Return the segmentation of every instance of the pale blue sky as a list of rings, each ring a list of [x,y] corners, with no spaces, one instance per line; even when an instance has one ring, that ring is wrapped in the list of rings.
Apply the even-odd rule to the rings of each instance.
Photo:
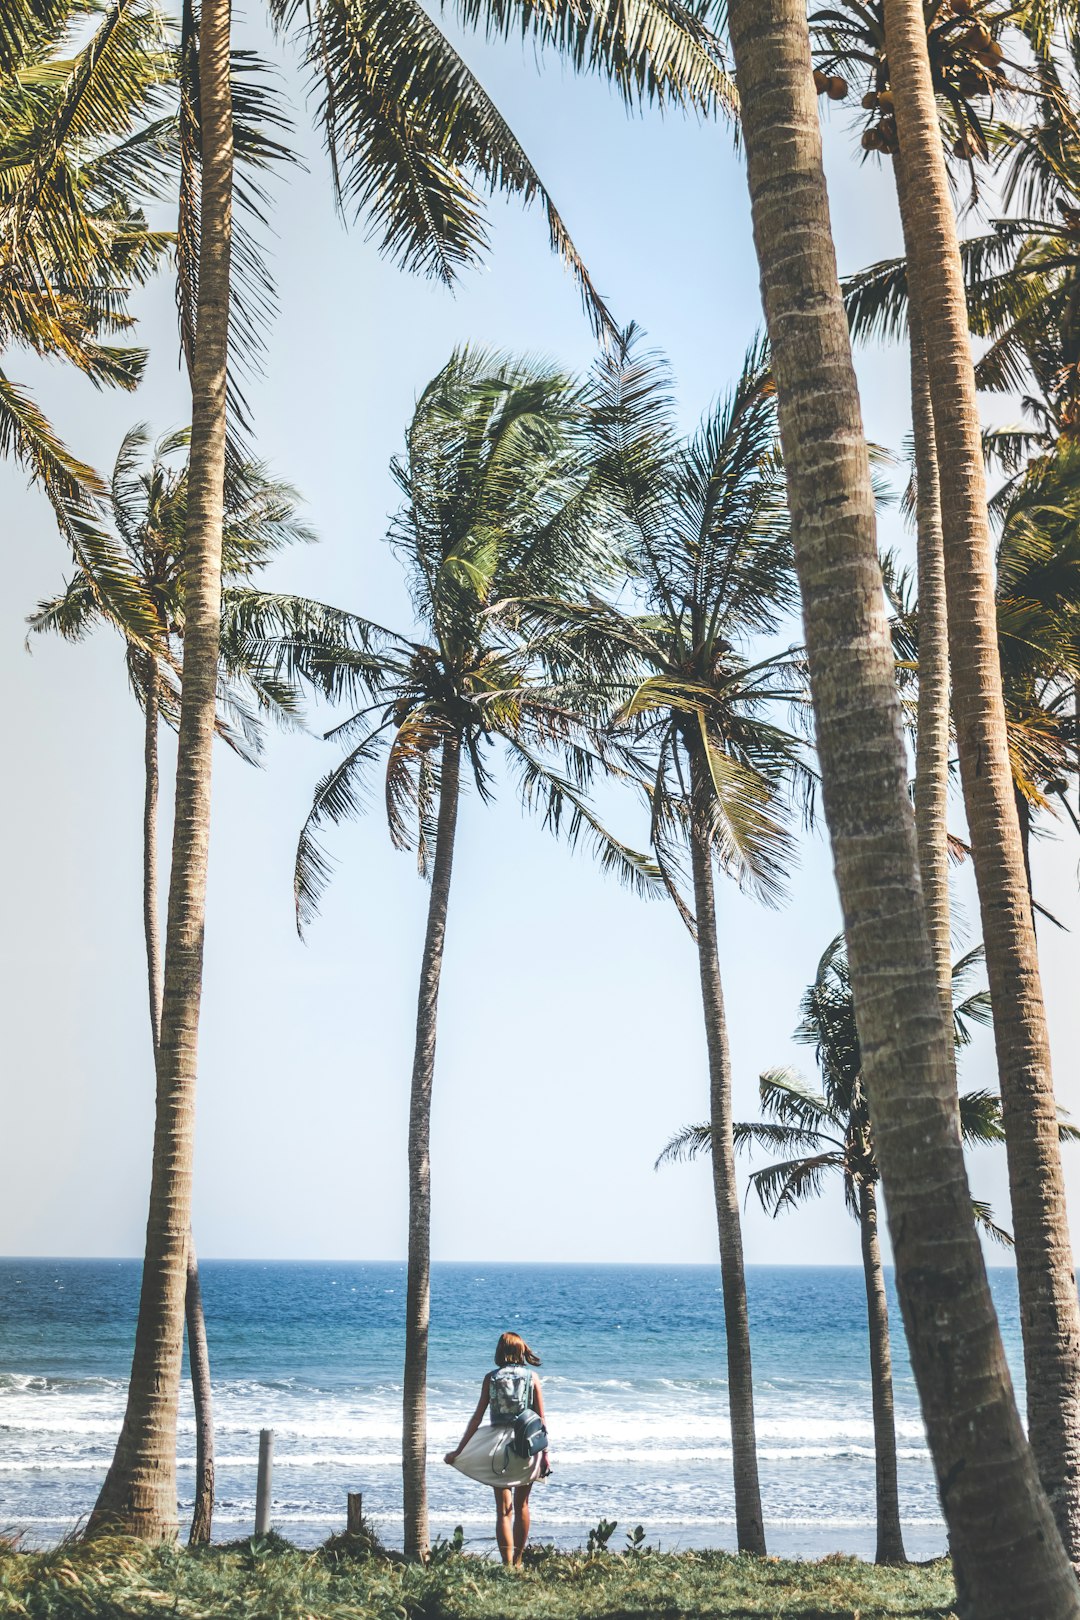
[[[707,1093],[693,945],[669,905],[638,903],[527,820],[507,790],[493,808],[463,804],[442,996],[434,1110],[434,1248],[437,1259],[712,1260],[716,1245],[706,1167],[652,1172],[654,1155],[674,1128],[705,1113]],[[205,1255],[393,1258],[405,1253],[405,1119],[417,972],[427,895],[410,858],[393,852],[378,813],[333,837],[340,868],[306,946],[295,938],[290,894],[291,855],[314,782],[337,754],[312,736],[274,739],[262,771],[217,758],[199,1107],[194,1232]],[[85,647],[23,642],[25,613],[60,586],[67,560],[43,499],[8,467],[0,472],[11,569],[0,616],[7,785],[1,808],[8,877],[2,984],[5,1058],[0,1147],[0,1248],[12,1254],[124,1255],[142,1252],[152,1108],[140,921],[141,718],[126,688],[120,649],[104,634]],[[400,570],[381,539],[395,499],[387,472],[417,393],[456,344],[469,339],[588,365],[592,342],[573,285],[549,254],[543,217],[495,205],[490,266],[465,277],[455,297],[382,264],[360,229],[345,233],[333,213],[322,151],[308,130],[298,73],[285,66],[310,171],[277,186],[275,263],[283,313],[268,337],[268,375],[251,390],[261,453],[302,491],[321,544],[280,560],[272,580],[406,627],[410,614]],[[743,173],[726,129],[652,116],[628,120],[609,91],[550,66],[540,75],[523,49],[468,40],[464,48],[526,145],[620,322],[635,319],[671,357],[688,427],[735,375],[760,316]],[[811,1056],[790,1046],[801,991],[838,923],[830,867],[821,834],[806,840],[786,908],[768,913],[721,885],[720,934],[740,1113],[753,1113],[760,1068]],[[161,431],[186,419],[171,283],[163,276],[137,304],[153,358],[139,395],[97,394],[72,375],[9,358],[10,373],[32,384],[77,453],[106,468],[133,421]],[[856,164],[836,110],[827,143],[841,269],[854,269],[898,247],[891,176]],[[857,1261],[855,1231],[835,1196],[775,1224],[749,1209],[745,1242],[750,1261]],[[1072,940],[1048,934],[1043,943],[1062,1100],[1077,1103]],[[906,362],[897,352],[860,357],[868,435],[898,448],[907,429]],[[522,1180],[489,1125],[506,1101],[537,1124],[548,1169],[541,1185]],[[1076,921],[1076,846],[1066,843],[1036,853],[1043,895]],[[978,1163],[978,1188],[1005,1206],[1001,1159]],[[967,1084],[989,1083],[985,1039],[964,1066]],[[263,25],[237,17],[238,40],[265,45]],[[1069,1175],[1080,1208],[1080,1162]]]

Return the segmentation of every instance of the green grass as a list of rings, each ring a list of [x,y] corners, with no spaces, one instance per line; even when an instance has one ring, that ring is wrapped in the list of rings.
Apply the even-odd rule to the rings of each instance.
[[[425,1569],[382,1557],[354,1558],[323,1549],[306,1552],[275,1539],[191,1552],[175,1547],[152,1548],[122,1539],[64,1546],[47,1554],[0,1550],[0,1615],[37,1620],[263,1620],[621,1620],[649,1616],[703,1620],[788,1620],[945,1620],[951,1614],[952,1580],[946,1562],[888,1570],[838,1557],[810,1563],[733,1556],[715,1551],[633,1555],[553,1553],[541,1548],[525,1571],[507,1571],[471,1555],[451,1555]]]

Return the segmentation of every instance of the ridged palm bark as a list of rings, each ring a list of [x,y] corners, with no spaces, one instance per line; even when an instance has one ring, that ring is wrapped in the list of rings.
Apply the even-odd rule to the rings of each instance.
[[[144,809],[143,832],[143,913],[150,1016],[155,1064],[160,1041],[162,989],[158,896],[157,816],[159,793],[159,760],[160,678],[155,660],[147,656],[144,683]],[[214,1435],[209,1354],[196,1253],[189,1233],[185,1294],[185,1313],[196,1427],[196,1473],[194,1511],[189,1536],[190,1545],[210,1542],[214,1504]]]
[[[690,837],[699,969],[709,1068],[712,1176],[718,1229],[727,1359],[729,1414],[731,1431],[738,1550],[763,1556],[766,1552],[757,1461],[750,1338],[740,1214],[733,1139],[732,1070],[717,939],[711,841],[697,826],[692,825]],[[706,766],[695,749],[691,750],[692,797],[698,805],[708,803],[712,792]]]
[[[774,365],[827,818],[842,904],[861,1045],[908,1341],[945,1516],[966,1571],[978,1620],[1080,1616],[1080,1596],[1019,1421],[970,1207],[946,1025],[921,896],[914,826],[906,790],[907,769],[878,559],[869,463],[830,226],[804,0],[729,0],[729,26],[742,108],[755,241]]]
[[[1029,1437],[1059,1530],[1072,1560],[1080,1564],[1080,1313],[1066,1213],[1048,1035],[1025,867],[1007,745],[983,456],[962,268],[927,49],[922,0],[885,0],[886,43],[896,116],[911,303],[917,306],[926,357],[939,467],[947,470],[941,489],[953,704],[962,779],[979,898],[1003,1109],[1025,1360]]]
[[[888,1565],[906,1562],[900,1519],[890,1331],[879,1235],[876,1184],[868,1179],[860,1186],[858,1195],[861,1250],[867,1299],[875,1457],[876,1512],[877,1531],[875,1563]]]
[[[158,916],[158,848],[157,825],[159,790],[159,749],[160,691],[156,660],[147,654],[144,684],[144,800],[143,823],[143,914],[149,1009],[153,1046],[156,1055],[160,1040],[162,984],[160,938]]]
[[[917,316],[909,310],[912,417],[915,463],[919,640],[915,780],[915,817],[920,871],[927,923],[946,1015],[951,1017],[951,926],[948,866],[947,796],[950,725],[950,686],[940,484],[925,352]]]
[[[408,1558],[426,1559],[429,1551],[426,1470],[427,1432],[427,1366],[430,1311],[430,1117],[436,1043],[437,1009],[451,880],[459,797],[460,741],[456,735],[447,736],[442,744],[437,830],[426,931],[421,969],[410,1102],[408,1152],[409,1178],[408,1266],[403,1404],[404,1551]]]
[[[197,1257],[193,1242],[189,1238],[185,1306],[188,1348],[196,1424],[196,1473],[194,1506],[188,1544],[193,1546],[210,1543],[215,1496],[215,1462],[212,1393],[209,1356]]]
[[[87,1535],[123,1531],[151,1540],[171,1539],[177,1531],[176,1425],[183,1340],[190,1219],[198,1029],[201,996],[212,755],[215,729],[219,649],[233,170],[233,139],[230,70],[230,8],[228,0],[203,0],[200,33],[200,90],[202,125],[201,217],[217,226],[202,233],[199,257],[199,310],[193,372],[189,490],[185,555],[185,640],[160,1041],[157,1057],[157,1099],[149,1215],[136,1339],[126,1412],[116,1452],[87,1528]]]

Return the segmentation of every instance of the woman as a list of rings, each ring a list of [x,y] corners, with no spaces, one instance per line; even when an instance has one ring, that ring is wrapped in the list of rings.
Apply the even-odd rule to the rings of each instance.
[[[484,1376],[479,1401],[458,1447],[445,1455],[445,1461],[469,1477],[494,1488],[496,1507],[496,1538],[503,1565],[521,1565],[530,1527],[529,1495],[534,1481],[550,1473],[547,1450],[526,1459],[516,1455],[511,1445],[514,1415],[531,1409],[546,1428],[541,1384],[530,1369],[540,1365],[540,1359],[517,1333],[507,1332],[500,1337],[495,1352],[495,1368]],[[482,1424],[486,1412],[490,1421]]]

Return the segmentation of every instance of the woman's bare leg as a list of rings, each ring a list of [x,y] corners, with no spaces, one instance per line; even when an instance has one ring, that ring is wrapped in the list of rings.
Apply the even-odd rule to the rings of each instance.
[[[528,1540],[530,1525],[529,1495],[531,1488],[531,1483],[514,1489],[513,1495],[514,1503],[513,1536],[514,1553],[513,1562],[518,1565],[522,1564],[524,1551]]]
[[[514,1560],[514,1526],[512,1521],[513,1501],[510,1487],[494,1488],[496,1512],[496,1539],[503,1564],[510,1565]]]

